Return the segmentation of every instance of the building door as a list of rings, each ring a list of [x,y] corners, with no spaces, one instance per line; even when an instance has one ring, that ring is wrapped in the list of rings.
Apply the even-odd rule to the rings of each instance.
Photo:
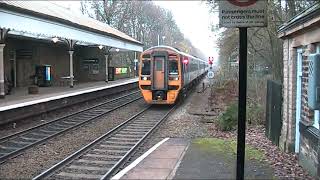
[[[296,99],[296,121],[295,126],[296,124],[295,135],[295,152],[297,153],[299,152],[300,136],[299,128],[299,124],[301,117],[301,102],[302,94],[301,96],[302,86],[302,49],[298,49],[297,52],[297,76]]]
[[[158,56],[154,57],[154,66],[153,71],[154,69],[153,76],[153,84],[155,89],[164,89],[165,87],[165,76],[164,67],[165,57],[163,56]]]

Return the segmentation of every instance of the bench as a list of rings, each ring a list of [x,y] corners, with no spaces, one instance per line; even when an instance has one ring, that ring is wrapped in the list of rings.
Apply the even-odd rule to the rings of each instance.
[[[71,77],[69,76],[63,76],[65,77],[60,77],[60,86],[70,85],[70,81]],[[75,79],[73,79],[74,84],[78,81]]]

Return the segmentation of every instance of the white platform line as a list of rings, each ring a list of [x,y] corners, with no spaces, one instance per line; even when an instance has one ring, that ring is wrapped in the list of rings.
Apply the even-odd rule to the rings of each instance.
[[[162,144],[171,138],[167,138],[163,139],[163,140],[159,142],[151,148],[141,156],[138,158],[128,166],[122,170],[110,179],[113,180],[118,180],[123,176],[129,171],[137,165],[145,158],[155,150]]]
[[[137,80],[136,78],[131,80],[126,81],[116,84],[108,85],[91,89],[82,90],[75,92],[68,93],[66,94],[58,95],[50,97],[39,99],[21,103],[0,107],[0,112],[21,107],[37,104],[50,101],[64,98],[78,95],[88,93],[105,89],[113,88],[114,87],[124,85],[124,84],[137,82]]]

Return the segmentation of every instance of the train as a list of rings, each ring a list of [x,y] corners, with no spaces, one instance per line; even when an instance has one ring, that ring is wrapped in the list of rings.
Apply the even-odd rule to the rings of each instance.
[[[199,58],[183,52],[176,48],[168,46],[154,46],[142,52],[140,56],[139,65],[139,88],[146,103],[151,104],[175,104],[178,98],[182,96],[186,95],[188,89],[193,85],[200,81],[207,71],[209,67],[207,62]]]

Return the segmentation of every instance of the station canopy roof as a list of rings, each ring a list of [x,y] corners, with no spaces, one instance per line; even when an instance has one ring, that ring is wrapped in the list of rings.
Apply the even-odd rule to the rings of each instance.
[[[81,45],[100,45],[117,48],[121,50],[139,51],[139,52],[143,51],[143,44],[126,34],[120,31],[115,29],[108,25],[91,18],[76,13],[49,1],[22,1],[0,0],[0,28],[4,28],[9,29],[9,34],[34,38],[51,40],[53,37],[57,37],[61,39],[69,39],[77,41]]]

